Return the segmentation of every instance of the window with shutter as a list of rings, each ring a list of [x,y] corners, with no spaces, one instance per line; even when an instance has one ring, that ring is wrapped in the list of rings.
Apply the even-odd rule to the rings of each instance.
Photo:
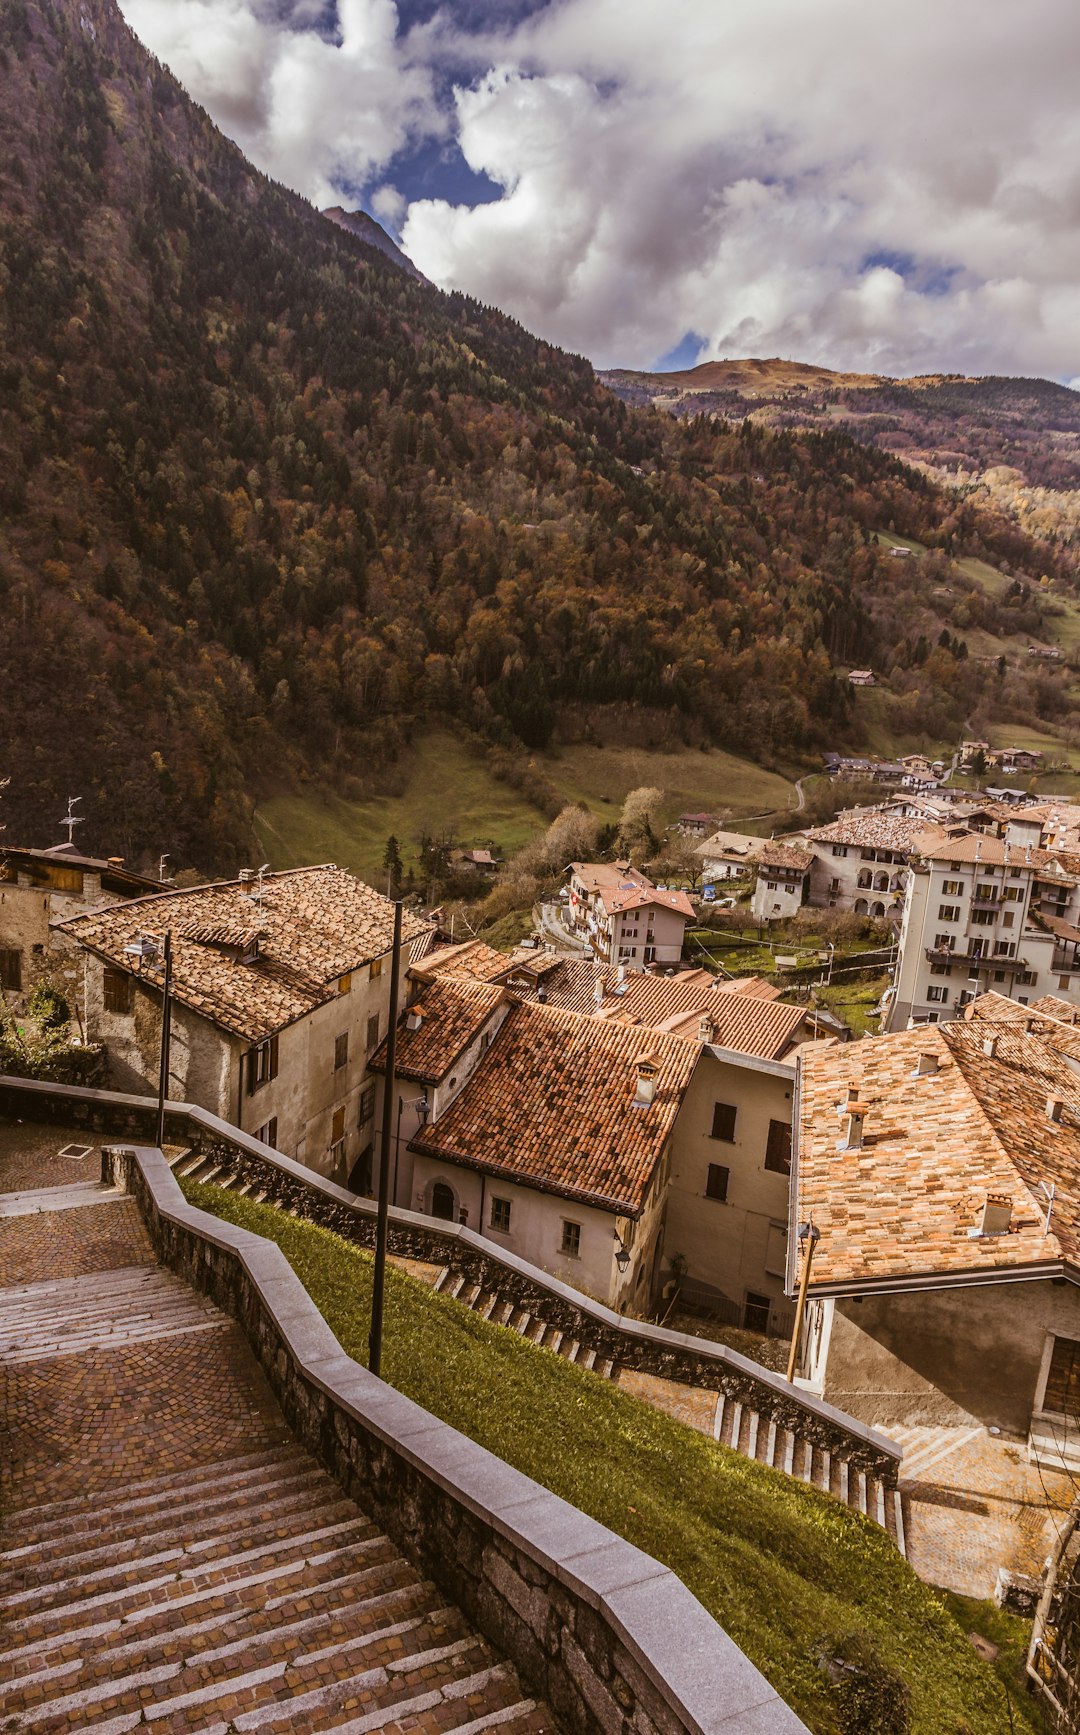
[[[787,1122],[770,1118],[764,1166],[768,1170],[786,1175],[791,1173],[791,1128]]]
[[[1072,1417],[1080,1416],[1080,1342],[1062,1337],[1055,1337],[1042,1408],[1045,1411]]]
[[[134,996],[132,977],[123,970],[105,968],[103,979],[103,1004],[105,1012],[126,1015],[132,1013]]]
[[[708,1167],[705,1192],[707,1197],[723,1202],[727,1201],[730,1171],[727,1166],[709,1163]]]
[[[737,1106],[717,1101],[714,1105],[714,1111],[711,1132],[711,1138],[734,1143],[737,1112]]]
[[[16,948],[0,948],[0,987],[16,992],[21,991],[21,951]],[[106,972],[107,977],[111,972]]]

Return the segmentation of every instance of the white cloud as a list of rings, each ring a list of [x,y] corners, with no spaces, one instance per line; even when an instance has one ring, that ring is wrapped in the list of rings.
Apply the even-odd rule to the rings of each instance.
[[[464,30],[451,7],[403,37],[392,0],[341,0],[339,46],[310,33],[311,0],[280,21],[267,0],[123,0],[129,20],[261,166],[326,204],[346,185],[371,185],[419,267],[431,278],[500,305],[540,333],[605,364],[649,365],[691,331],[704,335],[703,355],[784,354],[837,366],[896,372],[947,370],[1077,375],[1080,370],[1080,109],[1074,83],[1080,48],[1080,8],[1066,0],[1031,0],[1021,9],[997,0],[911,0],[900,10],[846,0],[555,0],[521,24],[493,25]],[[502,189],[498,200],[474,206],[411,196],[406,163],[382,186],[388,162],[407,140],[453,136],[469,164]],[[451,110],[434,99],[448,68],[459,81]]]

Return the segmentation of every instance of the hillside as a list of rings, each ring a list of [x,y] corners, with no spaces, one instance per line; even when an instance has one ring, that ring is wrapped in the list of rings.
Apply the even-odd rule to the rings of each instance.
[[[417,281],[427,281],[404,252],[397,245],[376,220],[362,210],[347,212],[340,206],[332,206],[323,210],[323,216],[370,246],[374,247]]]
[[[1066,555],[1023,534],[1004,514],[958,503],[919,474],[825,422],[817,432],[728,427],[628,410],[600,384],[587,363],[538,341],[496,310],[435,290],[255,171],[129,32],[111,0],[0,0],[0,507],[0,764],[8,839],[51,843],[68,794],[83,796],[83,847],[219,870],[252,858],[255,801],[313,782],[354,803],[385,789],[418,726],[442,719],[510,755],[605,740],[663,750],[707,744],[784,768],[860,731],[841,664],[890,659],[906,634],[906,584],[873,538],[879,527],[1034,581],[1068,582]],[[972,704],[971,682],[937,658],[921,689],[941,726],[958,727]],[[1010,699],[1043,717],[1064,704],[1062,683],[1031,695],[1019,674]]]

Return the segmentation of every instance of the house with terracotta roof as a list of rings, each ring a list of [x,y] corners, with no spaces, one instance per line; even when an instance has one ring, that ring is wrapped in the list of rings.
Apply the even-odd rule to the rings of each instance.
[[[875,1425],[981,1427],[998,1430],[1038,1461],[1080,1463],[1080,1083],[1073,1025],[989,995],[973,1003],[964,1018],[835,1048],[809,1049],[799,1058],[790,1226],[812,1222],[817,1235],[808,1284],[809,1303],[799,1349],[798,1375],[810,1388]],[[789,1287],[800,1277],[793,1233],[789,1240]]]
[[[21,1006],[39,980],[47,979],[72,992],[80,977],[78,947],[54,926],[65,917],[145,895],[156,888],[156,882],[126,868],[122,858],[104,859],[81,855],[66,843],[44,849],[5,845],[0,851],[0,988],[11,1004]]]
[[[612,965],[624,964],[629,970],[640,971],[653,964],[677,964],[681,958],[686,925],[695,917],[694,907],[686,892],[655,887],[648,877],[625,862],[607,863],[575,863],[569,867],[567,921],[568,929],[589,946],[594,957]]]
[[[751,906],[752,914],[759,923],[782,920],[795,915],[807,900],[809,888],[809,878],[814,859],[813,852],[801,844],[789,844],[779,841],[769,841],[759,845],[754,857],[756,877]]]
[[[502,1020],[477,1065],[446,1106],[412,1138],[412,1208],[470,1223],[501,1246],[614,1307],[649,1307],[658,1278],[673,1126],[700,1055],[699,1045],[650,1029],[597,1020],[534,1002],[514,1004]]]
[[[60,927],[83,954],[83,1020],[89,1036],[106,1044],[114,1086],[137,1093],[156,1092],[159,1073],[162,983],[161,967],[139,953],[140,936],[160,944],[170,934],[173,958],[170,1096],[202,1106],[338,1183],[365,1179],[370,1167],[375,1128],[375,1079],[368,1062],[388,1029],[393,904],[345,871],[328,865],[155,894],[65,920]],[[405,946],[424,940],[429,924],[407,912],[402,923]]]
[[[759,838],[732,831],[717,830],[696,847],[695,853],[702,858],[702,879],[704,884],[712,884],[744,875],[752,869],[754,855],[761,842]]]
[[[903,814],[889,806],[844,811],[831,823],[811,828],[784,842],[796,843],[812,852],[807,902],[817,907],[841,909],[876,919],[901,921],[910,857],[942,834],[940,828],[920,814]]]

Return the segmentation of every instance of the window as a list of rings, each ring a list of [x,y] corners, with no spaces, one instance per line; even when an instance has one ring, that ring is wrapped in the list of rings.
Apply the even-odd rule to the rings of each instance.
[[[366,1049],[369,1054],[379,1045],[379,1016],[376,1012],[367,1019]]]
[[[959,906],[943,904],[939,908],[939,919],[949,922],[957,922],[960,918],[960,910]]]
[[[1068,975],[1063,975],[1058,977],[1058,987],[1065,990],[1069,989],[1071,981],[1071,977]]]
[[[931,976],[947,977],[951,977],[952,973],[952,965],[932,964],[930,972]]]
[[[779,1277],[786,1276],[787,1231],[785,1226],[771,1222],[768,1228],[765,1261],[766,1273]]]
[[[1017,902],[1021,901],[1023,896],[1023,891],[1021,887],[1017,886],[1008,886],[1003,889],[1002,896],[1004,901]]]
[[[1014,913],[1010,911],[1005,911],[1002,916],[1002,924],[1004,928],[1013,928],[1015,919]]]
[[[1037,973],[1026,969],[1017,972],[1016,979],[1016,985],[1030,985],[1035,983],[1037,979]]]
[[[971,913],[972,924],[985,926],[995,923],[997,910],[991,909],[973,909]]]
[[[358,1127],[363,1127],[367,1121],[373,1118],[375,1106],[375,1084],[368,1084],[360,1093],[358,1104],[358,1118],[357,1123]]]
[[[278,1124],[277,1117],[273,1117],[256,1130],[254,1136],[263,1143],[276,1149]]]
[[[1,948],[0,953],[0,987],[17,992],[21,990],[21,951],[16,948]],[[110,974],[121,975],[125,982],[129,981],[125,973],[105,971],[106,980]],[[106,998],[106,1010],[110,1009]],[[128,1006],[123,1010],[131,1010]]]
[[[832,853],[834,857],[846,857],[848,853],[847,846],[836,844],[832,844]]]
[[[501,1233],[509,1233],[511,1218],[511,1201],[503,1198],[492,1198],[491,1203],[490,1225],[491,1229]]]
[[[346,1108],[342,1105],[334,1110],[332,1120],[331,1142],[335,1147],[344,1140],[345,1130]]]
[[[359,1155],[350,1172],[347,1184],[350,1189],[359,1194],[370,1196],[373,1190],[373,1146],[370,1142]]]
[[[929,1003],[948,1003],[949,990],[945,986],[931,984],[927,988],[926,998]]]
[[[745,1329],[767,1334],[771,1302],[769,1297],[747,1291],[745,1296],[743,1324]]]
[[[727,1142],[734,1142],[737,1113],[736,1106],[725,1103],[715,1103],[710,1137]]]
[[[765,1169],[773,1172],[789,1175],[791,1170],[791,1129],[789,1124],[782,1120],[770,1119],[765,1154]]]
[[[954,937],[946,933],[939,933],[935,935],[933,950],[951,952],[954,948]]]
[[[278,1071],[278,1037],[274,1036],[252,1048],[247,1055],[248,1071],[247,1094],[252,1094],[276,1076]]]
[[[581,1227],[579,1223],[563,1219],[560,1246],[560,1251],[564,1254],[571,1257],[578,1257],[580,1252]]]
[[[339,980],[338,987],[341,994],[346,994],[350,992],[352,984],[352,973],[347,971]]]
[[[133,1011],[134,997],[133,979],[126,971],[106,968],[104,972],[103,985],[103,998],[104,1010],[110,1013],[129,1014]],[[4,986],[12,985],[5,981]]]
[[[993,951],[995,956],[1003,956],[1010,957],[1014,955],[1015,951],[1015,944],[1007,941],[1002,940],[994,943]]]
[[[348,1056],[348,1031],[337,1036],[335,1040],[334,1061],[334,1071],[339,1070],[347,1064]]]
[[[710,1163],[708,1166],[705,1191],[705,1196],[721,1202],[726,1202],[728,1195],[729,1176],[730,1172],[727,1166]]]
[[[997,894],[997,887],[992,883],[980,883],[975,886],[974,896],[976,900],[985,902],[994,899]]]
[[[372,960],[369,965],[369,979],[374,980],[382,975],[383,967],[383,959],[380,957]]]
[[[1062,1337],[1055,1337],[1042,1405],[1044,1411],[1075,1417],[1080,1409],[1080,1342]]]
[[[834,877],[830,881],[829,891],[834,893],[840,890],[840,880]]]

